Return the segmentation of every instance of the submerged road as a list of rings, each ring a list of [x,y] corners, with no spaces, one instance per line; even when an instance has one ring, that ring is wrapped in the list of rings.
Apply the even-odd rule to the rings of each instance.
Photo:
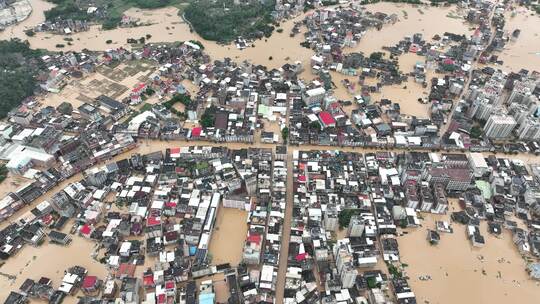
[[[292,154],[288,150],[287,161],[287,182],[286,205],[281,243],[278,274],[276,284],[276,304],[283,304],[287,268],[291,226],[292,218],[294,192],[293,189],[293,169]]]

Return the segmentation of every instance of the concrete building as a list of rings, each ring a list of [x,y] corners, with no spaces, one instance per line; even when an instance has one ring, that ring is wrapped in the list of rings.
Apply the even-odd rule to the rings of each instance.
[[[489,117],[486,124],[484,128],[484,132],[487,137],[496,139],[499,138],[504,138],[508,137],[517,125],[516,120],[511,116],[503,114],[501,115],[493,115]]]
[[[363,219],[359,216],[353,216],[350,221],[349,224],[347,234],[350,237],[361,237],[364,231],[365,225]]]
[[[324,221],[325,229],[329,231],[336,231],[338,227],[338,212],[334,207],[332,208],[328,208],[324,214]]]
[[[528,117],[522,122],[516,130],[516,134],[519,139],[528,140],[536,140],[540,139],[540,121],[538,118],[532,117]]]
[[[469,164],[472,169],[475,176],[479,177],[483,175],[488,172],[489,167],[482,154],[480,153],[470,153],[468,154]]]
[[[354,258],[351,252],[352,250],[348,241],[348,239],[344,239],[338,241],[334,248],[334,253],[336,260],[336,267],[342,284],[342,288],[350,288],[354,286],[358,272],[358,271],[354,265]]]
[[[309,106],[320,106],[324,98],[326,91],[323,87],[319,87],[317,88],[311,89],[306,91],[304,95],[304,100],[308,107]]]

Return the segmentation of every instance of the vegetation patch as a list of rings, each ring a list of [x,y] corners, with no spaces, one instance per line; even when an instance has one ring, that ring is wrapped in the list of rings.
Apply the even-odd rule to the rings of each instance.
[[[56,4],[56,6],[44,12],[47,21],[51,21],[58,18],[65,19],[92,21],[102,24],[104,29],[112,29],[118,26],[122,18],[123,13],[130,8],[135,7],[143,9],[155,9],[170,6],[178,6],[185,3],[187,0],[96,0],[89,3],[85,1],[69,0],[47,0],[50,2]],[[99,8],[99,13],[95,14],[88,14],[87,11],[90,6]]]
[[[16,39],[6,41],[0,41],[0,118],[5,118],[10,111],[21,103],[26,98],[32,95],[37,87],[37,82],[35,78],[43,64],[41,57],[44,53],[39,50],[33,50],[29,48],[29,43]]]
[[[266,37],[270,36],[274,29],[271,13],[274,8],[275,2],[271,1],[265,4],[257,2],[246,4],[237,5],[231,0],[203,0],[191,2],[184,12],[184,16],[191,25],[194,30],[204,39],[226,43],[231,41],[240,36],[251,39]]]
[[[163,103],[163,107],[164,106],[172,113],[182,118],[185,117],[185,113],[182,112],[174,108],[175,103],[181,103],[185,106],[189,106],[192,102],[192,101],[188,95],[184,94],[175,94],[171,99]]]
[[[7,169],[5,164],[1,164],[0,167],[0,183],[1,183],[7,178],[8,174],[8,169]]]
[[[356,209],[347,209],[340,211],[340,212],[338,216],[338,220],[340,228],[342,229],[348,226],[352,217],[352,216],[357,215],[360,213],[360,210]]]

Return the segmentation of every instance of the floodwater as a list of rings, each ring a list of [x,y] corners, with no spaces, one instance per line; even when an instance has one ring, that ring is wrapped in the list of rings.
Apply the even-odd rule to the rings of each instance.
[[[516,248],[512,242],[511,232],[505,230],[501,236],[497,238],[487,232],[487,224],[483,221],[480,229],[487,242],[482,248],[473,247],[467,238],[464,225],[452,223],[454,234],[440,233],[441,239],[438,245],[432,246],[426,241],[427,229],[435,229],[435,220],[442,220],[450,222],[450,214],[441,216],[428,214],[422,223],[423,227],[412,229],[407,229],[408,234],[398,238],[402,263],[408,264],[404,271],[410,278],[409,282],[417,297],[419,303],[438,303],[442,304],[465,303],[502,303],[510,301],[517,303],[537,303],[540,293],[540,288],[537,283],[529,279],[525,269],[526,264]],[[430,276],[432,280],[420,280],[419,276]],[[451,205],[457,206],[456,202]]]
[[[483,249],[472,248],[465,235],[465,227],[454,224],[454,234],[443,234],[439,246],[430,246],[426,240],[426,228],[433,228],[434,219],[443,218],[448,221],[448,216],[425,215],[424,227],[406,230],[410,233],[399,238],[402,261],[410,265],[406,269],[412,287],[420,302],[441,303],[499,303],[510,300],[519,303],[535,303],[540,294],[537,284],[529,280],[524,270],[524,262],[512,243],[510,234],[505,231],[500,240],[488,234],[484,224],[481,229],[487,243]],[[253,46],[241,51],[232,45],[222,45],[201,39],[196,33],[191,33],[187,24],[183,23],[176,8],[167,8],[149,11],[133,9],[126,13],[152,25],[103,31],[97,25],[87,32],[72,34],[73,45],[68,46],[63,36],[40,32],[34,37],[27,37],[23,31],[44,21],[43,11],[53,6],[44,0],[30,0],[35,10],[27,20],[0,33],[0,40],[15,37],[29,40],[32,47],[58,50],[56,44],[66,44],[65,50],[103,50],[126,45],[126,38],[138,38],[151,34],[150,42],[166,42],[192,40],[202,40],[206,51],[215,59],[229,57],[237,61],[246,60],[273,68],[299,59],[309,71],[309,58],[314,54],[311,50],[301,47],[302,32],[294,37],[288,36],[294,24],[305,15],[281,23],[282,33],[275,32],[270,38],[256,41]],[[356,48],[345,49],[345,52],[361,51],[368,55],[415,33],[423,33],[426,41],[436,34],[447,32],[467,35],[471,30],[461,19],[454,17],[461,13],[454,8],[440,8],[383,3],[366,6],[367,10],[398,14],[400,21],[393,25],[386,25],[379,31],[369,30]],[[39,279],[42,275],[50,277],[57,288],[65,269],[76,264],[88,267],[89,273],[105,278],[106,269],[90,257],[94,243],[74,236],[72,244],[68,247],[45,244],[37,250],[27,247],[0,268],[1,272],[18,275],[14,283],[0,276],[0,298],[5,298],[10,290],[17,289],[25,278]],[[228,208],[220,208],[209,248],[214,264],[229,263],[236,265],[240,262],[247,229],[247,212]],[[520,13],[507,21],[507,31],[519,28],[523,31],[517,40],[510,42],[500,56],[504,63],[504,68],[540,70],[540,49],[537,42],[539,20],[528,13]],[[426,117],[429,106],[420,104],[417,99],[426,95],[426,90],[412,80],[402,86],[384,87],[382,93],[375,95],[376,99],[387,98],[401,104],[402,113]],[[172,147],[197,145],[222,146],[213,142],[143,141],[136,149],[113,158],[122,159],[133,153],[148,153]],[[55,106],[64,101],[77,102],[80,91],[77,86],[68,87],[59,94],[50,94],[41,102]],[[354,92],[347,92],[339,81],[345,79],[353,81],[355,77],[332,73],[337,88],[335,94],[340,99],[352,99]],[[400,68],[408,73],[421,58],[413,54],[405,54],[399,58]],[[68,183],[81,179],[78,174],[18,213],[11,220],[15,220],[22,214],[49,197]],[[0,188],[0,195],[17,189],[24,181],[9,177]],[[232,149],[274,146],[258,144],[225,144]],[[511,156],[530,163],[540,163],[540,158],[530,155]],[[374,151],[360,148],[339,148],[344,151],[361,153]],[[302,150],[337,149],[333,147],[306,146]],[[101,75],[81,80],[80,87],[91,80],[104,80]],[[135,83],[137,78],[128,78],[122,84],[129,88]],[[434,280],[422,281],[417,277],[429,274]],[[149,259],[144,267],[136,268],[139,273],[152,264]],[[226,299],[226,292],[218,292],[218,298]],[[274,131],[278,131],[277,123],[269,123]],[[216,277],[216,289],[223,288]],[[63,259],[50,259],[56,256],[70,257]],[[0,228],[7,225],[9,221],[3,221]],[[187,85],[190,92],[196,89]],[[280,267],[280,273],[286,268]]]
[[[20,217],[33,208],[34,208],[40,203],[48,200],[57,192],[63,189],[70,183],[76,182],[82,180],[82,174],[77,174],[72,177],[68,179],[63,181],[58,185],[35,201],[30,205],[19,210],[15,213],[7,220],[0,222],[0,230],[3,229],[13,222],[16,222]],[[8,178],[0,186],[2,189],[2,193],[8,193],[17,190],[28,183],[23,182],[26,181],[19,178],[15,179],[16,183],[19,183],[19,179],[22,182],[19,187],[15,185],[13,188],[6,184],[12,178]],[[1,195],[0,198],[4,198]],[[6,187],[6,189],[3,188]]]
[[[531,303],[531,296],[539,296],[540,289],[527,279],[523,262],[513,245],[509,234],[504,234],[502,240],[488,236],[484,225],[481,232],[488,239],[485,248],[473,250],[465,236],[464,227],[454,226],[455,231],[453,235],[443,234],[441,242],[436,248],[427,245],[425,228],[433,228],[434,220],[442,216],[426,215],[424,226],[415,230],[409,230],[409,234],[399,239],[402,261],[410,265],[406,270],[411,279],[412,288],[420,299],[430,299],[432,303],[436,303],[439,294],[449,298],[438,303],[474,303],[479,301],[467,301],[466,294],[476,299],[484,297],[490,286],[497,286],[502,292],[493,293],[498,298],[505,293],[520,300],[518,303]],[[5,287],[0,294],[0,298],[5,297],[7,291],[17,288],[25,277],[37,279],[41,276],[49,276],[58,285],[62,277],[61,271],[75,264],[80,264],[90,269],[90,273],[105,276],[106,270],[89,256],[93,249],[93,243],[75,236],[71,245],[67,247],[46,244],[36,250],[28,246],[24,248],[13,258],[0,268],[1,273],[18,274],[16,284],[11,284],[6,278],[0,278],[0,287]],[[211,240],[209,250],[213,257],[213,264],[225,263],[238,264],[242,258],[242,251],[247,231],[247,212],[235,209],[221,207],[218,212],[216,227]],[[176,141],[161,141],[149,140],[143,142],[136,148],[110,160],[113,161],[126,158],[135,153],[145,154],[173,147],[200,146],[224,146],[216,143]],[[21,210],[9,220],[14,221],[23,214],[64,187],[67,183],[80,180],[80,174],[65,181],[31,205]],[[232,143],[226,145],[232,149],[240,149],[252,147],[273,147],[273,145]],[[540,163],[540,157],[520,154],[511,157],[530,163]],[[61,256],[70,257],[60,261],[55,260],[46,265],[39,264],[35,261],[48,261],[49,256]],[[335,149],[335,147],[327,147],[304,145],[301,150],[314,150]],[[345,148],[339,149],[348,152],[366,153],[374,151],[360,148]],[[418,281],[420,275],[431,275],[432,281]],[[136,269],[141,272],[153,263],[149,261],[144,266]],[[504,280],[493,278],[500,269]],[[496,262],[501,258],[510,261],[509,265]],[[292,187],[292,172],[290,168],[288,184]],[[484,256],[484,262],[476,262],[478,254]],[[8,225],[8,220],[0,223],[0,229]],[[474,284],[480,284],[480,289],[472,290]],[[486,270],[487,276],[482,275],[481,266]],[[290,157],[295,149],[290,148],[288,152]],[[462,295],[455,292],[461,289],[465,290]],[[519,280],[520,288],[512,280]],[[346,230],[337,233],[342,236]],[[292,200],[292,191],[288,197]],[[449,215],[443,217],[448,221]]]
[[[28,20],[11,28],[0,34],[0,39],[16,37],[29,40],[32,47],[56,50],[56,44],[65,44],[64,50],[81,50],[87,48],[93,50],[103,50],[115,47],[129,47],[126,43],[126,38],[138,38],[151,34],[150,42],[164,42],[198,40],[203,42],[206,52],[216,59],[229,57],[239,62],[245,60],[275,68],[279,67],[288,62],[302,61],[306,71],[301,76],[309,80],[317,77],[309,72],[309,61],[314,52],[299,45],[302,41],[304,28],[294,37],[290,37],[290,33],[295,23],[303,19],[306,14],[301,14],[293,19],[282,22],[279,28],[284,30],[280,33],[276,32],[269,38],[255,41],[252,47],[240,50],[233,45],[221,45],[211,41],[206,41],[196,34],[190,31],[188,24],[184,22],[178,14],[178,9],[173,7],[153,10],[130,9],[125,13],[149,25],[130,28],[119,28],[108,31],[102,31],[99,26],[93,26],[90,31],[70,35],[74,40],[71,46],[64,41],[65,36],[46,33],[37,33],[35,37],[27,37],[23,30],[45,20],[41,11],[50,7],[50,4],[41,0],[34,0],[35,11]],[[434,7],[387,3],[378,3],[365,6],[367,10],[374,12],[379,11],[397,15],[399,20],[396,24],[385,25],[380,31],[369,29],[356,48],[346,48],[343,52],[363,52],[367,55],[376,51],[380,51],[383,46],[390,46],[407,36],[411,36],[415,33],[423,33],[426,40],[437,34],[442,34],[447,31],[462,34],[470,33],[470,29],[458,15],[463,13],[454,7]],[[402,86],[386,86],[380,94],[375,94],[375,99],[386,98],[402,103],[402,114],[428,117],[429,105],[418,103],[418,98],[427,97],[427,91],[419,84],[409,81],[405,90]],[[351,99],[356,92],[348,92],[339,82],[346,78],[354,82],[350,77],[331,72],[337,87],[335,96],[343,100]],[[413,69],[416,55],[406,54],[400,57],[400,65],[405,72]],[[51,103],[58,104],[65,98],[51,97]],[[105,42],[112,39],[110,45]]]
[[[2,198],[8,194],[8,193],[16,191],[22,187],[32,182],[32,180],[20,176],[9,173],[6,179],[0,184],[0,198]]]
[[[10,280],[4,276],[0,276],[0,299],[5,299],[8,295],[10,291],[18,289],[25,279],[29,278],[37,281],[42,277],[46,277],[52,280],[53,287],[56,289],[60,286],[64,273],[68,268],[77,265],[85,267],[88,271],[88,275],[95,275],[102,279],[106,278],[108,273],[105,267],[90,256],[94,249],[95,244],[91,241],[82,238],[77,236],[72,236],[72,241],[70,245],[65,247],[60,245],[50,244],[46,241],[39,249],[35,250],[29,246],[27,246],[0,268],[0,272],[7,274],[16,276],[16,280]],[[71,299],[69,296],[66,300]]]
[[[229,263],[233,266],[237,266],[241,262],[242,258],[243,245],[247,235],[247,218],[249,212],[233,208],[227,208],[220,206],[211,239],[209,249],[212,256],[212,263],[215,264]]]
[[[230,295],[227,282],[224,273],[218,273],[210,277],[206,277],[199,279],[196,280],[197,287],[200,288],[201,282],[211,280],[213,284],[214,291],[216,296],[216,303],[227,303],[227,301]]]
[[[401,112],[402,114],[415,116],[423,118],[428,118],[430,105],[421,103],[417,100],[420,98],[424,99],[428,97],[430,88],[428,87],[424,88],[421,83],[415,82],[414,77],[409,77],[409,80],[401,85],[384,86],[380,94],[380,98],[386,98],[391,100],[395,103],[399,103],[401,107]],[[415,63],[425,63],[424,57],[411,53],[406,53],[398,57],[400,69],[403,73],[407,74],[414,71]],[[426,70],[426,80],[428,81],[437,74],[432,70]]]
[[[499,59],[503,61],[503,69],[507,71],[512,70],[516,72],[523,68],[533,71],[540,71],[540,42],[538,44],[540,32],[540,16],[536,15],[531,15],[530,11],[522,9],[516,9],[516,16],[512,17],[510,13],[507,14],[505,29],[510,36],[515,29],[520,29],[522,34],[517,38],[510,39],[505,48],[499,55]]]
[[[2,32],[0,32],[0,40],[6,40],[12,38],[19,38],[23,40],[28,38],[24,32],[27,29],[33,28],[36,25],[45,21],[44,11],[48,10],[56,5],[53,4],[44,0],[28,0],[32,6],[32,11],[29,17],[22,22],[8,27]]]
[[[379,11],[389,14],[396,14],[400,20],[396,24],[384,26],[380,31],[371,30],[366,33],[358,45],[357,49],[346,49],[348,50],[361,51],[368,55],[373,52],[380,51],[381,47],[394,45],[406,36],[411,36],[416,33],[423,33],[424,39],[429,40],[436,34],[442,35],[445,31],[457,34],[466,34],[470,32],[467,25],[463,19],[456,17],[459,13],[455,7],[436,7],[401,4],[397,4],[386,2],[380,2],[375,4],[367,5],[367,9],[373,12]]]

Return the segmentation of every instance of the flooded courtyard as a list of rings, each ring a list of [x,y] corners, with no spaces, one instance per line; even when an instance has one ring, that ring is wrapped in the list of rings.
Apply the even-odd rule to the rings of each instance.
[[[212,256],[212,264],[218,264],[229,263],[233,266],[237,266],[242,261],[242,255],[243,245],[246,238],[247,230],[247,224],[248,212],[242,210],[231,208],[226,208],[222,206],[218,210],[214,231],[211,238],[209,249],[209,251]]]

